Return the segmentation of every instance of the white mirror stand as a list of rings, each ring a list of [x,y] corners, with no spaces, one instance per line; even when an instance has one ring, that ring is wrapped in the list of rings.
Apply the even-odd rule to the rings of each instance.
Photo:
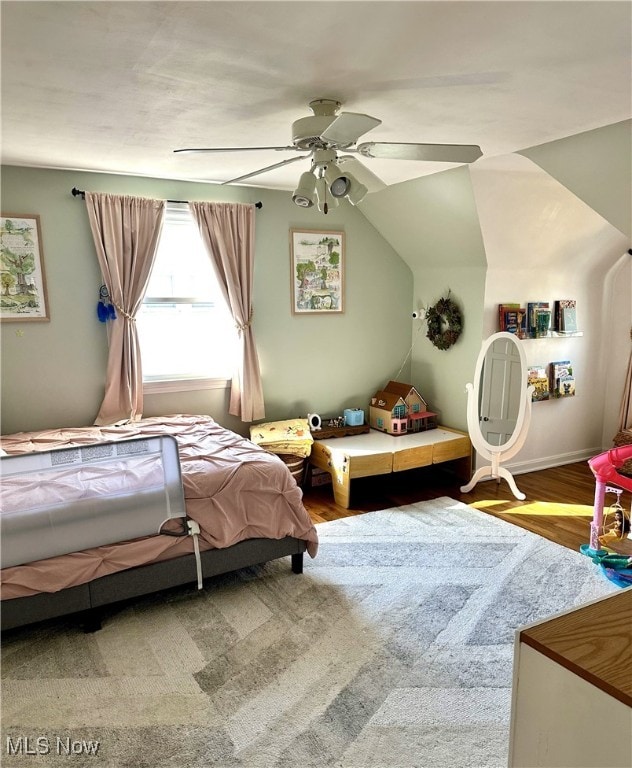
[[[480,481],[490,479],[505,479],[515,497],[523,501],[527,496],[519,490],[510,471],[501,465],[519,452],[525,442],[530,423],[533,386],[528,384],[526,358],[522,345],[514,334],[501,332],[492,335],[483,342],[475,370],[474,382],[466,385],[468,399],[467,408],[467,421],[471,441],[478,454],[492,463],[476,470],[468,484],[461,487],[461,492],[468,492]],[[487,439],[493,434],[498,444],[492,443]],[[486,425],[485,436],[480,424]]]

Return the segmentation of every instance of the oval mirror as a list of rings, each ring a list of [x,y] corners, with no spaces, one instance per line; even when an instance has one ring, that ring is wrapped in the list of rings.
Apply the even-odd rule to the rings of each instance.
[[[523,371],[523,362],[520,354],[522,350],[512,335],[508,334],[511,338],[494,338],[481,355],[481,368],[478,380],[479,387],[477,399],[478,405],[478,420],[483,439],[490,445],[495,447],[508,444],[516,432],[521,404],[523,400],[523,390],[526,385],[526,371]]]
[[[479,480],[502,477],[506,479],[517,498],[525,498],[524,494],[518,491],[511,473],[500,465],[501,461],[512,457],[520,450],[526,438],[530,419],[532,386],[528,386],[526,359],[520,340],[513,334],[502,332],[493,335],[483,342],[476,366],[473,384],[467,384],[468,402],[467,411],[468,429],[472,443],[479,455],[491,460],[491,465],[477,469],[470,483],[461,489],[465,492],[470,491]]]

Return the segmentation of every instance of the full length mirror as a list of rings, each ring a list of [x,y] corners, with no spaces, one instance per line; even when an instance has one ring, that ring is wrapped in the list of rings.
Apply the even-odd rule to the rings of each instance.
[[[483,439],[492,446],[506,445],[511,439],[516,430],[526,379],[523,369],[519,345],[513,336],[509,338],[495,338],[488,347],[483,357],[479,380],[478,407],[478,419]]]
[[[472,443],[479,456],[492,463],[477,468],[470,482],[460,489],[468,493],[480,480],[505,478],[516,498],[524,499],[525,495],[519,491],[512,475],[501,463],[514,456],[522,447],[527,435],[530,419],[532,386],[528,386],[526,360],[523,348],[515,335],[503,332],[492,335],[483,342],[477,362],[473,382],[466,386],[468,399],[467,412],[468,429]]]

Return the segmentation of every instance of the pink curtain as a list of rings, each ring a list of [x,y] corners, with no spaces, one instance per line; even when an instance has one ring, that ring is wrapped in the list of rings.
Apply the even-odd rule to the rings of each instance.
[[[252,300],[254,259],[255,205],[226,203],[190,202],[189,206],[210,256],[219,281],[238,330],[242,348],[237,371],[233,375],[230,397],[229,412],[247,422],[263,418],[265,414],[259,363],[252,326]]]
[[[145,293],[155,256],[164,218],[165,201],[87,192],[85,196],[90,225],[102,274],[117,315],[116,319],[108,322],[109,353],[106,376],[105,396],[96,420],[95,425],[106,425],[122,420],[136,420],[141,418],[143,406],[143,388],[141,360],[135,318]]]

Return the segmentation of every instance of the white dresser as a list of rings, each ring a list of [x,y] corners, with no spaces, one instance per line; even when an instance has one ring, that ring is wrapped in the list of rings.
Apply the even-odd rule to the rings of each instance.
[[[579,608],[518,630],[516,634],[509,761],[510,768],[632,768],[632,586]]]

